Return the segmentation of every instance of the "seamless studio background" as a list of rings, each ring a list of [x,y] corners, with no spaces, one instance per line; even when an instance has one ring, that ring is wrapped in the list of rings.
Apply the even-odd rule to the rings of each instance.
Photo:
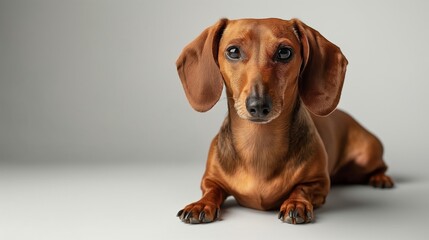
[[[429,54],[428,3],[424,1],[259,1],[165,1],[96,1],[2,0],[0,4],[0,239],[124,239],[215,238],[221,233],[227,239],[235,237],[254,239],[270,234],[274,238],[286,236],[327,238],[334,229],[339,236],[355,239],[367,236],[365,232],[372,231],[374,237],[388,236],[394,239],[412,235],[416,239],[421,239],[429,233],[422,225],[426,216],[425,204],[428,200],[427,153],[429,112],[427,95]],[[348,69],[339,108],[346,110],[382,140],[390,173],[397,181],[397,187],[391,191],[376,191],[363,186],[339,187],[333,189],[326,206],[316,212],[317,220],[315,224],[299,227],[282,224],[276,219],[276,213],[254,211],[237,206],[232,198],[227,202],[222,221],[210,225],[186,226],[173,216],[179,209],[200,197],[199,182],[203,172],[209,143],[218,130],[226,112],[225,96],[211,111],[203,114],[193,111],[187,101],[176,72],[175,61],[184,46],[223,16],[232,19],[274,17],[286,19],[297,17],[339,46],[349,61]]]

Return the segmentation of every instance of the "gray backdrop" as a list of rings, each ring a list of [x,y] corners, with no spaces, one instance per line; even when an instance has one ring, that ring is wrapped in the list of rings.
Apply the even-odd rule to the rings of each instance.
[[[0,1],[0,162],[137,161],[152,164],[167,162],[204,161],[209,142],[217,131],[226,112],[226,102],[223,97],[212,111],[204,114],[194,112],[188,104],[176,73],[175,62],[182,48],[204,29],[222,17],[235,18],[252,17],[256,18],[275,17],[287,19],[297,17],[321,32],[324,36],[339,46],[349,60],[349,65],[340,106],[354,116],[383,140],[390,161],[409,161],[423,153],[429,129],[424,125],[429,121],[427,92],[428,87],[427,70],[429,61],[428,4],[424,1],[250,1],[243,2],[224,1]]]

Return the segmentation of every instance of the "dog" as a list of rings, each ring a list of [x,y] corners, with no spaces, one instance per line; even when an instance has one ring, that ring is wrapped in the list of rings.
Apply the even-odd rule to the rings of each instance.
[[[394,181],[386,174],[387,166],[383,160],[383,148],[381,142],[344,111],[336,110],[340,97],[348,62],[339,47],[330,42],[317,31],[297,19],[286,20],[271,18],[266,19],[244,19],[234,20],[222,19],[202,32],[197,38],[184,48],[176,63],[178,74],[188,101],[196,111],[205,112],[212,108],[220,98],[225,84],[228,107],[228,114],[210,146],[206,168],[201,184],[202,198],[179,211],[176,215],[185,223],[209,223],[219,218],[221,205],[228,196],[233,196],[240,205],[259,210],[279,210],[278,218],[284,222],[294,224],[314,222],[314,209],[323,205],[332,184],[368,184],[378,188],[393,188]]]

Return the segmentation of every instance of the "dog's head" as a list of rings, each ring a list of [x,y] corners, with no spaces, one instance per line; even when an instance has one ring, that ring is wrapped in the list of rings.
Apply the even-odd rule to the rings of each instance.
[[[327,115],[335,109],[339,101],[347,65],[347,61],[339,48],[327,40],[315,30],[295,18],[289,21],[278,19],[250,19],[232,20],[222,19],[214,25],[208,28],[184,49],[177,61],[177,69],[187,97],[191,105],[195,110],[203,112],[211,109],[221,96],[223,84],[226,85],[228,95],[233,99],[233,105],[239,117],[255,122],[266,123],[278,117],[286,105],[291,103],[298,95],[308,110],[317,115]]]

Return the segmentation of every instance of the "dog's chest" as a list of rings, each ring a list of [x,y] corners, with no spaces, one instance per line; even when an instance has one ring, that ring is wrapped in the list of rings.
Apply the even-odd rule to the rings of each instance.
[[[240,168],[234,175],[230,176],[228,180],[230,193],[232,194],[240,205],[256,209],[267,210],[278,208],[285,196],[287,195],[291,188],[285,178],[278,177],[268,180],[264,177],[259,176],[258,174],[252,171],[248,171]]]

